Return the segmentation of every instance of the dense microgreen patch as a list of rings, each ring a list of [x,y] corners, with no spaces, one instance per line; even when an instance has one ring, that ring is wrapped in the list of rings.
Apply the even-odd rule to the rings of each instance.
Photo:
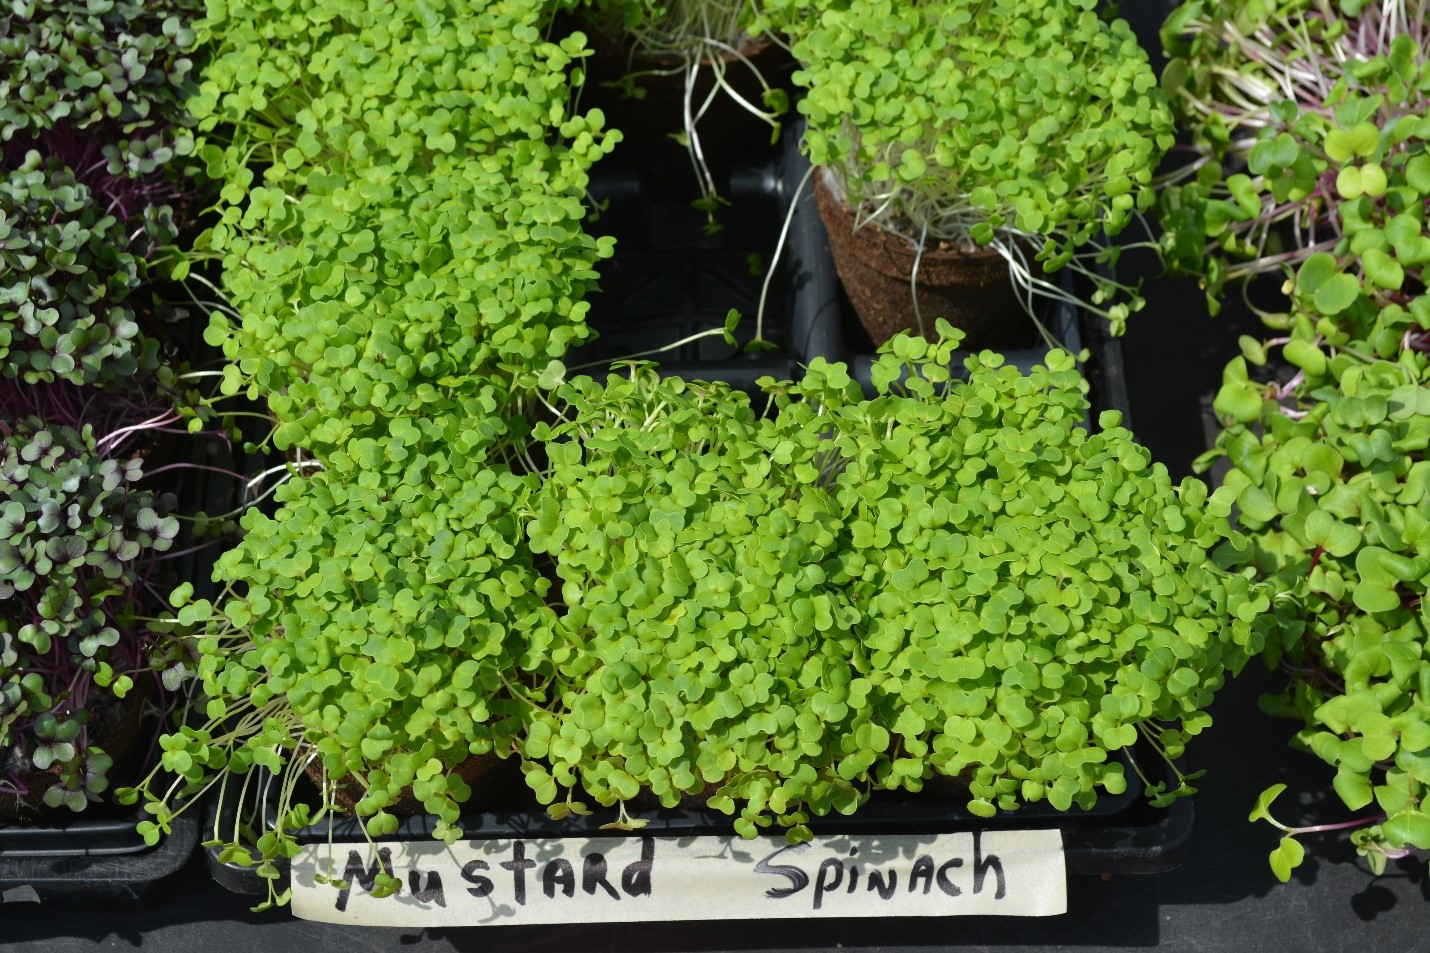
[[[100,139],[110,177],[144,176],[193,149],[192,137],[182,128],[183,102],[192,90],[192,54],[197,38],[190,24],[203,4],[197,0],[17,0],[0,13],[0,142],[61,147],[45,154],[64,154],[64,144],[74,144],[75,132]]]
[[[214,315],[207,338],[230,358],[223,390],[266,400],[278,425],[274,442],[326,453],[355,436],[381,434],[392,418],[461,412],[489,416],[488,393],[506,410],[512,393],[534,392],[537,373],[588,336],[583,298],[611,244],[588,237],[580,228],[587,168],[617,141],[598,114],[568,116],[568,65],[584,52],[579,34],[556,44],[541,41],[544,5],[533,2],[410,4],[379,10],[314,2],[216,5],[203,27],[219,40],[192,108],[209,140],[200,150],[212,174],[225,178],[219,221],[198,244],[223,259],[225,287],[238,318]]]
[[[470,794],[456,767],[476,754],[509,755],[551,672],[547,652],[554,616],[543,600],[549,584],[535,569],[515,513],[533,484],[488,460],[478,435],[455,416],[439,422],[397,420],[383,437],[357,439],[328,458],[327,469],[287,481],[274,495],[280,505],[272,517],[252,508],[241,519],[246,536],[220,559],[214,575],[225,589],[217,600],[192,600],[192,586],[175,593],[178,624],[195,629],[208,722],[166,735],[161,766],[181,778],[168,792],[152,776],[141,785],[154,819],[142,828],[154,840],[201,791],[240,783],[259,765],[283,777],[275,831],[259,840],[253,857],[232,832],[215,832],[227,856],[258,864],[261,875],[277,878],[273,861],[297,849],[290,835],[331,809],[334,783],[353,777],[366,792],[354,807],[373,837],[396,829],[391,807],[406,787],[440,821],[435,835],[449,841],[459,838],[458,805]],[[309,762],[320,762],[329,778],[318,811],[293,800],[293,782]]]
[[[1160,196],[1164,257],[1170,270],[1200,276],[1215,313],[1227,282],[1296,265],[1317,252],[1354,253],[1366,275],[1387,291],[1399,291],[1404,279],[1417,277],[1430,249],[1423,227],[1425,199],[1430,195],[1430,119],[1430,28],[1422,14],[1403,1],[1323,4],[1300,0],[1247,4],[1197,0],[1178,9],[1163,27],[1163,42],[1172,58],[1162,82],[1191,131],[1196,159],[1177,170]]]
[[[156,345],[150,337],[167,307],[141,292],[149,279],[167,277],[178,258],[176,212],[196,191],[192,170],[179,161],[192,154],[194,144],[183,102],[193,91],[191,55],[198,37],[188,25],[200,5],[196,0],[161,0],[149,4],[120,0],[18,1],[0,12],[0,262],[0,371],[32,383],[62,379],[114,388],[121,379],[156,366]]]
[[[1430,296],[1417,296],[1406,305],[1376,303],[1383,289],[1336,271],[1329,256],[1316,255],[1303,264],[1291,289],[1295,308],[1288,336],[1262,344],[1244,339],[1244,355],[1229,364],[1216,405],[1228,424],[1202,465],[1224,456],[1232,463],[1223,488],[1236,495],[1239,522],[1253,543],[1245,561],[1284,593],[1276,602],[1282,633],[1268,642],[1266,657],[1290,678],[1285,692],[1264,702],[1270,711],[1306,722],[1295,741],[1337,769],[1332,786],[1348,809],[1369,812],[1349,822],[1294,829],[1272,818],[1268,809],[1284,785],[1269,788],[1252,813],[1287,832],[1270,861],[1283,882],[1305,854],[1298,834],[1356,827],[1352,840],[1378,873],[1389,859],[1430,847],[1430,659],[1425,596],[1430,577],[1430,464],[1424,457],[1430,438]],[[1275,351],[1292,370],[1288,380],[1256,383],[1247,364],[1264,364]],[[1348,278],[1346,293],[1326,291],[1330,282]]]
[[[551,616],[512,511],[532,484],[507,465],[536,468],[523,454],[523,402],[561,368],[559,357],[588,336],[583,298],[609,245],[581,232],[587,168],[616,142],[599,113],[570,115],[570,66],[585,53],[581,35],[545,43],[547,5],[534,2],[403,4],[380,7],[309,1],[213,3],[199,29],[212,45],[193,109],[208,170],[226,183],[200,248],[223,261],[227,305],[212,316],[206,338],[229,358],[216,400],[244,395],[265,402],[294,475],[280,484],[272,514],[246,513],[244,542],[217,564],[224,595],[209,602],[179,592],[175,625],[196,631],[210,722],[166,736],[161,768],[181,778],[166,792],[154,774],[141,785],[155,818],[140,827],[151,841],[202,791],[263,766],[283,776],[278,828],[248,850],[225,833],[226,856],[258,863],[261,874],[276,879],[275,861],[295,848],[288,834],[330,809],[338,782],[367,791],[353,809],[376,834],[391,829],[391,808],[405,788],[442,821],[438,836],[456,838],[457,803],[469,792],[456,767],[474,753],[510,754],[524,708],[541,703]],[[292,802],[292,779],[320,761],[328,779],[319,811]]]
[[[1207,549],[1228,539],[1229,495],[1172,483],[1110,418],[1090,437],[1080,379],[1061,351],[1028,378],[975,357],[969,383],[950,380],[953,332],[938,346],[897,338],[878,363],[879,398],[865,402],[843,368],[817,362],[802,384],[767,384],[776,413],[759,417],[729,388],[662,380],[645,366],[605,383],[562,382],[565,349],[586,339],[584,297],[609,246],[581,232],[587,169],[615,143],[599,114],[572,115],[568,100],[585,38],[542,41],[548,10],[534,0],[365,6],[322,0],[213,2],[199,31],[213,43],[194,108],[204,163],[226,183],[202,248],[223,261],[231,310],[213,315],[207,339],[229,358],[220,390],[265,402],[292,472],[267,508],[243,515],[244,540],[218,562],[219,598],[175,592],[172,626],[195,633],[207,720],[164,737],[162,765],[126,797],[145,796],[151,842],[206,790],[250,784],[257,767],[277,775],[277,824],[248,845],[237,829],[214,832],[224,854],[276,882],[297,830],[333,811],[337,784],[351,780],[363,791],[353,810],[373,837],[395,830],[394,806],[408,788],[452,841],[468,787],[458,767],[473,754],[523,755],[530,786],[557,813],[587,809],[579,797],[623,806],[644,790],[666,805],[703,793],[747,835],[776,822],[800,836],[811,815],[854,809],[873,787],[916,789],[938,774],[962,778],[983,815],[1042,798],[1066,808],[1126,783],[1110,752],[1141,740],[1171,759],[1209,722],[1204,709],[1225,674],[1261,648],[1266,592],[1209,562]],[[1004,166],[1004,136],[1036,145],[1012,178],[968,186],[967,239],[1036,234],[1048,265],[1062,265],[1099,229],[1120,229],[1145,201],[1142,172],[1166,137],[1165,111],[1123,26],[1107,26],[1083,2],[1010,16],[1010,35],[910,44],[923,67],[960,50],[982,82],[981,170]],[[855,167],[871,182],[914,182],[921,149],[942,183],[958,163],[916,136],[903,143],[871,135]],[[1028,69],[1056,101],[1057,129],[1000,97]],[[295,798],[296,776],[319,764],[326,779],[316,806]],[[932,124],[963,129],[880,87],[876,96]],[[1054,139],[1077,145],[1075,162],[1037,172]],[[1079,57],[1039,45],[1048,26],[1063,27]],[[539,397],[557,416],[530,433],[524,414]],[[999,205],[1024,187],[1044,208]],[[974,7],[952,4],[936,22],[948,26]],[[1157,802],[1191,789],[1183,775]],[[885,27],[907,12],[881,6]],[[894,216],[906,227],[917,201]]]
[[[0,752],[0,793],[15,796],[27,810],[64,807],[78,812],[108,789],[112,758],[97,743],[125,719],[115,702],[135,688],[134,680],[149,667],[163,667],[164,654],[154,651],[159,637],[144,624],[155,555],[169,549],[178,531],[171,497],[138,487],[144,471],[140,459],[115,454],[123,441],[123,430],[97,435],[89,425],[80,430],[28,416],[0,426]]]
[[[882,752],[883,734],[860,708],[869,683],[853,676],[857,621],[838,561],[843,529],[825,490],[790,479],[789,464],[810,457],[812,448],[777,439],[770,421],[757,419],[746,396],[723,385],[662,379],[647,365],[599,385],[585,377],[561,388],[562,420],[538,431],[550,460],[527,527],[533,552],[548,554],[561,581],[564,607],[553,657],[561,686],[553,712],[539,712],[525,740],[526,765],[528,781],[544,804],[568,792],[557,813],[585,808],[568,793],[578,787],[604,806],[628,801],[644,790],[671,808],[685,795],[708,795],[712,807],[740,815],[734,827],[748,837],[773,821],[793,825],[834,809],[850,813],[862,797],[855,783]]]
[[[1092,803],[1097,789],[1121,791],[1126,780],[1111,753],[1143,739],[1167,759],[1180,757],[1187,740],[1211,723],[1206,708],[1225,677],[1262,648],[1269,596],[1263,588],[1217,567],[1208,554],[1213,546],[1238,542],[1225,521],[1232,499],[1189,478],[1176,487],[1110,412],[1095,435],[1082,428],[1088,407],[1072,357],[1057,350],[1025,377],[990,351],[967,359],[968,381],[951,381],[949,364],[959,336],[941,322],[941,343],[897,337],[883,351],[873,374],[878,396],[865,402],[842,366],[817,363],[787,393],[802,399],[780,409],[784,425],[830,436],[820,457],[795,468],[799,478],[829,487],[848,532],[840,559],[860,621],[856,670],[868,684],[865,704],[888,735],[888,753],[866,767],[876,787],[917,789],[932,775],[956,776],[969,784],[971,810],[984,816],[1044,798],[1059,808]],[[1150,786],[1157,804],[1191,791],[1190,779],[1176,771],[1176,787]]]
[[[1117,234],[1155,201],[1150,182],[1160,154],[1172,143],[1172,117],[1145,56],[1125,22],[1100,19],[1094,0],[946,0],[912,3],[895,0],[848,0],[820,4],[790,0],[772,5],[771,21],[790,31],[801,68],[794,80],[809,90],[798,106],[809,123],[804,139],[812,162],[831,171],[836,194],[843,194],[861,222],[872,222],[926,247],[994,245],[1009,259],[1014,279],[1025,292],[1059,296],[1040,272],[1073,265],[1097,283],[1093,302],[1119,332],[1139,300],[1109,302],[1119,286],[1093,271],[1094,260],[1111,261],[1118,254],[1098,237]],[[1037,263],[1026,260],[1025,245],[1036,251]]]
[[[279,425],[274,441],[281,447],[300,445],[322,453],[399,416],[435,416],[475,404],[499,381],[509,389],[534,390],[535,373],[586,337],[584,293],[595,277],[594,263],[611,245],[585,236],[579,225],[583,212],[578,192],[585,182],[576,162],[542,161],[540,144],[501,150],[479,160],[434,159],[432,172],[378,184],[390,168],[352,182],[340,175],[313,174],[300,200],[291,201],[274,188],[255,188],[244,220],[263,222],[259,235],[227,237],[225,225],[213,230],[208,245],[226,252],[226,288],[243,319],[214,314],[207,337],[230,357],[222,390],[265,399]]]
[[[957,778],[968,786],[970,808],[984,817],[1043,799],[1062,809],[1126,788],[1122,763],[1111,754],[1140,742],[1171,760],[1210,722],[1205,710],[1225,677],[1260,651],[1270,625],[1268,587],[1220,568],[1208,553],[1237,539],[1226,522],[1232,498],[1191,479],[1176,488],[1111,414],[1095,436],[1082,429],[1088,407],[1072,358],[1058,351],[1025,378],[990,352],[968,359],[969,381],[954,381],[949,365],[960,336],[941,322],[941,344],[901,335],[885,346],[875,370],[876,398],[866,400],[843,366],[814,361],[800,383],[764,382],[777,413],[757,420],[744,399],[722,387],[660,380],[646,368],[598,385],[583,378],[565,386],[562,422],[541,431],[551,462],[528,528],[534,550],[550,554],[561,580],[565,611],[558,625],[558,708],[538,715],[527,741],[528,781],[559,815],[586,807],[560,791],[581,787],[601,804],[624,804],[644,789],[671,807],[685,794],[705,793],[748,836],[775,820],[802,838],[811,815],[853,810],[872,788],[919,790],[934,776]],[[1149,786],[1159,804],[1193,789],[1176,769],[1176,784]]]
[[[146,277],[148,243],[130,238],[131,224],[100,208],[90,190],[57,160],[42,161],[39,152],[30,151],[21,166],[7,172],[0,184],[0,374],[33,383],[59,379],[81,383],[106,383],[157,366],[157,345],[142,336],[129,298]]]

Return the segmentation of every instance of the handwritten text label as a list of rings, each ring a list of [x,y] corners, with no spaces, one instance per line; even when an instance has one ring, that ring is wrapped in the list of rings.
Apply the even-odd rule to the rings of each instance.
[[[292,864],[293,911],[298,917],[325,922],[407,926],[833,917],[990,915],[1045,916],[1066,912],[1065,870],[1060,832],[1014,830],[922,835],[849,835],[820,837],[809,843],[791,846],[778,836],[746,841],[738,836],[551,838],[473,840],[451,845],[417,841],[369,845],[321,844],[305,847]],[[392,897],[372,896],[383,872],[401,885]],[[319,876],[343,881],[339,886],[317,881]]]

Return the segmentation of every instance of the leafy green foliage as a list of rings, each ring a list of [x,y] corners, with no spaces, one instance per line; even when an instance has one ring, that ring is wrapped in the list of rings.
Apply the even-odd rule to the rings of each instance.
[[[1318,252],[1332,252],[1344,262],[1352,252],[1366,277],[1387,292],[1394,292],[1430,258],[1430,239],[1424,235],[1424,200],[1430,193],[1430,119],[1430,25],[1402,2],[1327,5],[1303,0],[1192,0],[1173,13],[1163,28],[1163,42],[1171,58],[1162,83],[1191,133],[1198,156],[1159,195],[1164,259],[1170,271],[1199,276],[1214,314],[1228,282],[1297,265]]]
[[[883,752],[889,736],[860,711],[870,683],[853,675],[857,618],[837,559],[845,530],[824,490],[792,480],[789,465],[813,450],[777,436],[770,421],[756,419],[745,395],[724,385],[663,379],[643,364],[600,385],[584,377],[560,388],[564,416],[556,426],[537,430],[551,460],[527,526],[533,551],[548,554],[562,582],[564,607],[553,657],[562,687],[553,713],[539,713],[525,741],[524,755],[550,765],[527,764],[528,781],[544,804],[556,799],[559,788],[581,787],[601,805],[627,801],[644,789],[672,808],[685,795],[708,794],[712,806],[740,816],[735,828],[748,836],[775,819],[788,826],[835,809],[851,812],[862,796],[854,783]]]
[[[1266,128],[1249,154],[1247,170],[1223,178],[1220,166],[1204,165],[1196,180],[1166,190],[1163,195],[1164,259],[1171,270],[1200,275],[1214,312],[1227,282],[1260,272],[1304,264],[1299,281],[1317,288],[1316,309],[1332,317],[1355,302],[1362,280],[1381,303],[1393,302],[1401,290],[1423,285],[1423,269],[1430,260],[1430,238],[1425,225],[1425,204],[1430,195],[1430,119],[1413,115],[1390,119],[1376,113],[1382,97],[1346,99],[1329,119],[1313,112],[1298,113],[1288,103],[1275,114],[1285,122]],[[1284,244],[1285,227],[1293,222],[1291,248]],[[1357,274],[1336,275],[1326,269],[1353,269]]]
[[[218,6],[205,24],[220,40],[192,107],[202,132],[231,136],[201,147],[211,174],[224,178],[220,220],[198,244],[223,256],[225,287],[240,319],[214,315],[207,337],[231,359],[223,390],[266,400],[277,422],[277,446],[304,446],[321,455],[357,436],[380,434],[394,417],[493,414],[486,398],[494,392],[500,409],[536,389],[535,372],[587,338],[584,295],[595,277],[594,263],[612,250],[580,230],[587,168],[617,141],[599,114],[568,116],[566,68],[584,53],[579,37],[556,44],[540,40],[544,4],[515,0],[475,5],[453,2],[375,10],[326,3],[247,2]]]
[[[1231,364],[1216,405],[1228,422],[1202,466],[1223,455],[1233,465],[1222,488],[1236,496],[1239,522],[1252,542],[1245,562],[1277,587],[1280,634],[1267,643],[1266,658],[1290,676],[1286,692],[1264,702],[1269,711],[1305,721],[1297,742],[1337,769],[1333,787],[1353,812],[1374,805],[1384,814],[1315,830],[1354,827],[1357,847],[1377,868],[1414,848],[1430,848],[1430,646],[1424,597],[1430,578],[1430,464],[1424,457],[1430,438],[1430,297],[1422,295],[1404,304],[1376,304],[1385,289],[1351,279],[1344,291],[1326,292],[1332,282],[1348,277],[1327,254],[1306,260],[1292,287],[1295,309],[1289,336],[1275,343],[1296,372],[1287,383],[1256,384],[1242,357]],[[1301,858],[1299,846],[1279,848],[1272,866],[1283,880]],[[1265,348],[1248,348],[1253,358],[1266,360]],[[1289,836],[1302,832],[1277,823]]]
[[[986,815],[1044,798],[1059,808],[1092,803],[1097,788],[1120,792],[1126,781],[1110,754],[1144,737],[1166,758],[1180,757],[1187,739],[1210,724],[1205,710],[1227,671],[1237,672],[1264,642],[1269,598],[1264,588],[1220,569],[1207,555],[1214,545],[1235,542],[1226,522],[1232,500],[1191,479],[1176,487],[1110,412],[1095,435],[1082,428],[1088,407],[1072,357],[1056,350],[1026,377],[989,352],[967,358],[968,381],[952,380],[949,364],[959,337],[942,321],[940,344],[900,336],[885,347],[873,371],[878,396],[865,402],[841,365],[812,364],[805,379],[787,390],[803,400],[780,407],[782,421],[809,434],[829,433],[828,449],[816,464],[795,467],[801,478],[828,486],[849,532],[840,558],[860,620],[856,671],[870,683],[866,704],[890,735],[888,752],[869,772],[877,787],[916,789],[931,775],[967,780],[975,813]],[[1180,775],[1177,789],[1150,791],[1159,802],[1192,789]]]
[[[132,618],[143,599],[153,556],[170,548],[179,522],[168,514],[174,499],[134,486],[143,476],[140,459],[118,460],[103,455],[88,427],[82,432],[27,417],[0,431],[0,752],[0,791],[25,797],[41,789],[44,805],[81,810],[107,789],[111,756],[92,744],[91,723],[102,706],[124,696],[132,685],[131,675],[146,666],[154,636]]]
[[[43,163],[39,153],[31,150],[23,163],[0,180],[0,374],[33,383],[59,379],[80,383],[106,382],[157,366],[157,346],[143,337],[128,299],[147,274],[147,266],[128,234],[128,224],[105,212],[70,170],[54,159]]]
[[[391,807],[407,787],[440,822],[435,835],[449,841],[458,838],[459,805],[471,792],[455,768],[475,754],[509,755],[551,672],[548,659],[553,617],[544,600],[549,584],[534,568],[515,513],[533,481],[492,465],[461,421],[450,417],[440,424],[397,420],[382,438],[362,438],[330,456],[327,469],[283,484],[273,517],[251,508],[243,517],[244,539],[221,557],[214,575],[226,587],[219,601],[193,600],[191,587],[175,594],[179,623],[196,631],[208,723],[166,735],[162,766],[188,782],[179,799],[202,792],[216,775],[247,774],[255,765],[295,774],[310,759],[319,759],[331,781],[354,777],[366,793],[354,808],[374,837],[393,829]],[[285,784],[276,831],[256,845],[268,864],[295,848],[289,834],[315,817]],[[173,815],[147,784],[150,793],[155,837]]]
[[[354,808],[374,837],[394,828],[391,808],[406,788],[441,820],[437,836],[455,839],[458,804],[470,792],[455,767],[479,752],[509,754],[530,710],[545,698],[552,614],[513,513],[532,486],[525,413],[569,347],[587,339],[584,298],[610,245],[581,231],[588,167],[618,140],[599,113],[571,114],[571,67],[586,54],[581,37],[545,42],[549,4],[532,0],[357,5],[327,0],[213,2],[199,30],[213,41],[198,93],[190,102],[209,173],[224,181],[214,225],[198,240],[203,253],[222,259],[230,312],[212,314],[206,338],[227,355],[220,394],[265,401],[295,475],[276,492],[277,512],[244,516],[246,537],[216,568],[226,594],[214,603],[178,593],[178,625],[196,629],[210,722],[166,736],[163,766],[186,782],[164,794],[153,775],[127,796],[146,795],[153,819],[140,828],[153,841],[206,786],[262,767],[284,776],[278,828],[257,838],[258,873],[276,881],[276,861],[297,848],[289,833],[331,809],[334,784],[350,779],[366,792]],[[329,780],[319,812],[292,800],[291,779],[310,761],[320,761]],[[249,847],[234,839],[226,853],[249,858]]]
[[[373,191],[369,182],[313,175],[301,200],[291,203],[269,187],[254,190],[247,218],[266,215],[262,234],[230,240],[216,227],[208,247],[224,249],[232,266],[224,273],[230,296],[244,312],[241,323],[215,314],[208,335],[232,360],[223,391],[265,397],[277,421],[276,444],[304,446],[318,453],[400,416],[437,416],[467,407],[479,416],[478,404],[495,382],[534,391],[533,372],[587,337],[585,291],[595,277],[594,260],[610,250],[580,232],[582,208],[571,171],[523,161],[514,148],[483,162],[435,161],[431,175],[409,176]]]
[[[1109,755],[1142,739],[1169,760],[1210,723],[1205,710],[1226,676],[1260,651],[1271,624],[1268,587],[1219,568],[1208,552],[1235,539],[1227,523],[1232,494],[1209,495],[1198,480],[1173,485],[1111,414],[1095,436],[1082,429],[1088,406],[1071,356],[1056,351],[1026,378],[988,351],[967,360],[968,381],[954,380],[949,365],[960,335],[942,321],[940,344],[900,335],[884,347],[875,369],[876,398],[866,400],[843,366],[815,360],[800,383],[763,382],[777,413],[757,420],[743,398],[722,387],[661,380],[643,367],[600,386],[581,378],[562,388],[566,411],[556,426],[542,430],[551,463],[527,528],[533,547],[555,561],[565,604],[557,662],[561,707],[537,718],[527,741],[528,780],[544,803],[578,784],[603,805],[626,801],[647,789],[672,806],[685,794],[710,793],[712,806],[741,815],[736,827],[748,836],[772,821],[800,827],[812,814],[853,810],[870,788],[920,790],[930,777],[955,777],[968,784],[971,811],[987,816],[1043,799],[1062,809],[1126,789],[1121,763]],[[1152,787],[1156,804],[1193,790],[1180,774],[1175,788]]]
[[[0,371],[31,383],[64,380],[110,387],[142,369],[157,367],[155,344],[139,334],[151,333],[170,308],[158,295],[138,295],[145,282],[187,269],[189,258],[176,248],[175,212],[197,193],[193,168],[182,161],[195,148],[183,102],[194,90],[191,55],[198,37],[188,24],[202,5],[198,0],[60,0],[50,3],[18,0],[0,12],[0,161],[6,180],[0,187]]]
[[[252,845],[222,841],[271,880],[297,845],[290,834],[333,808],[333,783],[351,777],[367,792],[354,808],[374,837],[396,828],[391,806],[408,786],[451,840],[466,787],[455,767],[474,752],[521,753],[538,798],[552,804],[564,786],[622,805],[644,788],[667,805],[708,788],[742,833],[853,807],[872,786],[915,788],[938,773],[968,776],[980,812],[1043,798],[1066,807],[1124,782],[1106,755],[1143,735],[1169,758],[1208,723],[1203,709],[1224,675],[1259,648],[1262,590],[1208,562],[1206,549],[1225,538],[1229,501],[1191,481],[1176,490],[1120,427],[1086,437],[1080,380],[1063,354],[1028,379],[976,358],[971,384],[948,381],[952,338],[934,348],[897,338],[879,366],[880,399],[864,403],[843,369],[817,363],[803,384],[768,385],[779,414],[760,419],[728,388],[663,381],[645,368],[606,383],[562,382],[566,347],[586,339],[583,298],[608,247],[580,231],[587,168],[616,141],[598,114],[571,116],[567,70],[585,54],[580,38],[544,43],[545,5],[530,0],[365,7],[328,0],[216,2],[201,29],[216,42],[194,108],[210,172],[227,182],[204,246],[221,256],[236,317],[214,316],[207,337],[229,357],[222,390],[266,401],[278,446],[302,451],[271,515],[249,511],[242,544],[218,563],[225,594],[212,602],[176,592],[177,625],[197,630],[208,722],[166,735],[162,768],[183,779],[171,796],[147,778],[145,837],[158,838],[187,800],[260,766],[280,775],[277,823]],[[1075,199],[1058,215],[1071,234],[1121,223],[1139,203],[1137,161],[1163,134],[1156,91],[1139,79],[1135,64],[1074,73],[1086,86],[1100,77],[1144,115],[1148,143],[1124,137],[1108,167],[1129,180],[1102,212]],[[1079,16],[1068,22],[1099,56],[1120,49],[1124,30]],[[293,800],[293,776],[316,760],[330,779],[317,810]],[[524,413],[555,384],[557,419],[529,434]],[[1006,537],[1033,527],[1036,558]],[[1103,148],[1105,127],[1083,145]]]
[[[17,138],[33,142],[54,129],[84,130],[107,137],[103,149],[111,176],[149,174],[176,156],[191,153],[194,140],[178,123],[183,115],[183,102],[193,89],[191,56],[198,36],[189,25],[203,5],[195,0],[15,0],[0,15],[0,142]]]
[[[812,163],[829,168],[856,214],[919,243],[921,236],[962,246],[1030,242],[1047,271],[1072,263],[1079,247],[1099,248],[1099,235],[1115,235],[1155,202],[1150,180],[1162,152],[1172,144],[1172,117],[1147,60],[1126,22],[1100,19],[1094,0],[841,0],[832,4],[787,0],[772,5],[771,21],[789,30],[802,68],[793,78],[809,90],[798,106],[809,123],[804,139]],[[1123,302],[1106,309],[1115,330],[1120,331],[1133,305]],[[1115,290],[1104,279],[1097,302]]]

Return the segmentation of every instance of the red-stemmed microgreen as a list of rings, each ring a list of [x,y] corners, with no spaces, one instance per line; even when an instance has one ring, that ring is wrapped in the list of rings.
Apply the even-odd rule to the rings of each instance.
[[[1224,554],[1229,562],[1251,567],[1279,591],[1273,607],[1279,633],[1268,640],[1264,658],[1286,678],[1285,689],[1262,700],[1267,711],[1304,722],[1294,742],[1336,769],[1330,785],[1350,812],[1376,807],[1378,812],[1343,824],[1294,829],[1271,818],[1268,806],[1285,785],[1268,788],[1251,816],[1267,820],[1287,834],[1271,855],[1272,868],[1283,882],[1304,857],[1298,834],[1353,829],[1351,840],[1377,873],[1390,858],[1430,849],[1430,778],[1425,767],[1430,745],[1430,642],[1426,636],[1424,595],[1430,583],[1430,523],[1425,516],[1430,418],[1430,365],[1424,352],[1410,345],[1430,327],[1430,299],[1421,288],[1403,304],[1350,255],[1345,266],[1328,253],[1308,258],[1286,287],[1292,304],[1288,335],[1264,343],[1244,337],[1241,356],[1229,363],[1213,406],[1226,426],[1199,467],[1224,457],[1232,464],[1222,487],[1236,496],[1238,524],[1251,545],[1243,554]],[[1269,364],[1277,355],[1285,380],[1263,381],[1251,368]]]
[[[1168,269],[1200,278],[1214,314],[1227,286],[1257,275],[1286,273],[1316,254],[1332,253],[1345,262],[1349,253],[1390,291],[1399,291],[1398,271],[1410,264],[1416,276],[1430,249],[1368,244],[1369,234],[1353,239],[1354,226],[1369,224],[1401,237],[1411,227],[1406,220],[1390,227],[1396,217],[1419,208],[1430,193],[1430,158],[1424,155],[1429,136],[1430,22],[1424,0],[1374,0],[1347,4],[1289,0],[1251,5],[1214,0],[1193,0],[1174,11],[1162,29],[1163,44],[1171,58],[1162,83],[1192,134],[1189,159],[1164,177],[1158,200],[1164,231],[1162,250]],[[1270,321],[1284,320],[1284,310],[1274,309],[1262,315]]]

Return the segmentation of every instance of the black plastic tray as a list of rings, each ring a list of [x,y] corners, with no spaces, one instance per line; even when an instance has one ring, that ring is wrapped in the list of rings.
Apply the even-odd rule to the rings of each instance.
[[[142,903],[150,899],[160,887],[162,880],[182,868],[198,844],[199,818],[186,814],[172,821],[172,832],[150,849],[135,832],[135,825],[147,816],[138,810],[121,818],[89,819],[82,816],[46,824],[0,825],[0,902],[83,899],[87,902]]]
[[[574,351],[567,361],[568,370],[598,376],[613,362],[633,357],[659,362],[662,374],[690,379],[716,380],[753,393],[758,378],[792,379],[815,356],[838,361],[843,355],[837,282],[807,176],[809,164],[798,148],[799,129],[786,130],[777,160],[739,165],[723,174],[722,192],[732,204],[719,212],[720,231],[705,233],[706,215],[689,207],[692,196],[684,186],[642,166],[601,163],[591,174],[590,196],[604,209],[588,227],[591,233],[616,237],[616,254],[600,266],[600,290],[591,296],[590,323],[600,338]],[[672,349],[650,353],[704,332],[721,329],[731,308],[741,313],[734,347],[716,334]],[[765,298],[764,336],[775,349],[749,352],[743,348],[755,335],[759,307],[770,263],[775,262]],[[788,218],[788,233],[781,249],[778,240]]]
[[[851,375],[870,393],[874,352],[840,285],[829,249],[828,234],[814,202],[808,161],[798,148],[804,126],[798,122],[787,125],[776,161],[736,166],[723,174],[722,191],[732,203],[719,214],[722,230],[712,235],[704,233],[705,215],[690,207],[691,191],[659,170],[607,160],[592,171],[591,196],[605,211],[589,226],[594,233],[617,237],[615,256],[601,265],[601,290],[592,296],[589,321],[600,337],[574,352],[568,362],[569,371],[600,375],[614,362],[631,357],[657,361],[663,374],[689,379],[716,380],[753,393],[760,376],[795,380],[814,357],[845,362]],[[1128,428],[1132,427],[1120,341],[1109,334],[1106,322],[1062,301],[1046,306],[1040,320],[1060,346],[1074,353],[1086,347],[1091,355],[1081,369],[1092,383],[1092,411],[1119,410]],[[1006,361],[1024,372],[1045,360],[1050,346],[1037,336],[1030,321],[1028,346],[1003,352]],[[754,334],[766,269],[775,262],[766,297],[764,335],[777,346],[773,351],[746,353],[741,348]],[[731,307],[742,314],[734,348],[717,335],[652,354],[676,342],[722,327]],[[1066,269],[1054,276],[1065,292],[1086,292]],[[787,227],[786,241],[775,257],[779,234]],[[960,372],[965,351],[954,357],[954,372]]]

